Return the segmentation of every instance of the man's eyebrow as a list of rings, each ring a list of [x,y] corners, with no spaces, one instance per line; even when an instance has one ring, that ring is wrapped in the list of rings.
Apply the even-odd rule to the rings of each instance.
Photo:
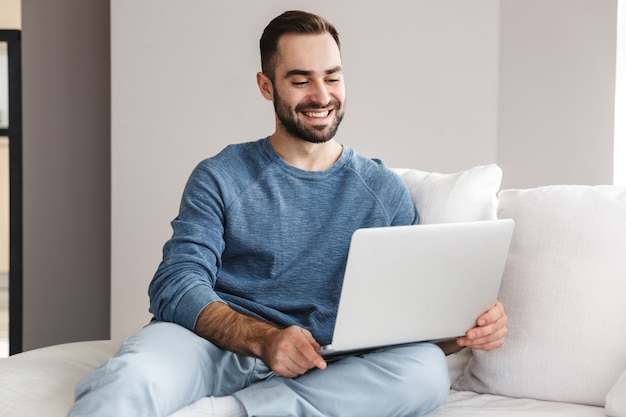
[[[295,76],[309,76],[313,75],[314,71],[306,70],[295,69],[289,71],[285,74],[285,78],[289,78]],[[336,66],[325,71],[325,74],[328,75],[334,74],[340,72],[342,72],[342,67],[340,66]]]

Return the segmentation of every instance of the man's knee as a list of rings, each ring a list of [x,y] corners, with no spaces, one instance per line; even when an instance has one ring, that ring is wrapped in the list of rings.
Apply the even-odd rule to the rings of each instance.
[[[445,402],[448,396],[450,384],[446,359],[444,354],[437,346],[430,344],[421,344],[399,348],[397,354],[403,357],[402,362],[404,366],[401,368],[400,375],[404,383],[399,384],[395,400],[406,407],[405,411],[407,416],[418,416],[423,415],[435,409]]]
[[[197,337],[187,330],[170,324],[166,325],[152,324],[132,336],[123,344],[118,353],[99,368],[79,381],[76,387],[76,402],[70,414],[83,415],[149,415],[154,416],[168,414],[194,400],[199,394],[194,391],[205,387],[200,382],[202,357],[200,353],[204,347],[198,345]],[[84,410],[95,410],[88,413]]]

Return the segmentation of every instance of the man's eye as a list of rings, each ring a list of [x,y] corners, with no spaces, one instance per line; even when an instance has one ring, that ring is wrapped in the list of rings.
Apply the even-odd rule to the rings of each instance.
[[[307,84],[307,81],[299,81],[297,82],[293,82],[292,84],[297,87],[304,86]]]

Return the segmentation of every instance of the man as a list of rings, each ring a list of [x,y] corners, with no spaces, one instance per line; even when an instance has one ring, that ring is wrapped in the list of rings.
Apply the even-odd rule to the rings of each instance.
[[[164,248],[163,259],[148,289],[155,320],[124,343],[117,355],[78,384],[71,416],[174,416],[415,416],[427,413],[446,400],[449,384],[444,354],[464,346],[476,349],[492,349],[503,344],[507,318],[500,303],[477,320],[477,326],[464,337],[437,347],[429,342],[382,349],[360,356],[350,356],[329,364],[315,351],[320,345],[330,343],[350,238],[356,228],[418,223],[418,216],[404,183],[379,161],[364,158],[333,139],[346,109],[339,38],[333,25],[313,14],[293,11],[282,14],[270,22],[261,38],[262,71],[256,77],[261,94],[275,104],[276,130],[269,138],[228,147],[217,155],[200,163],[191,176],[183,194],[179,215],[172,223],[173,235]]]

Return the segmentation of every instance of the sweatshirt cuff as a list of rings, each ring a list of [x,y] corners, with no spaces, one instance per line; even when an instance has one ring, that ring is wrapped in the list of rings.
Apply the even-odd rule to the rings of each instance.
[[[199,285],[188,290],[181,298],[178,303],[174,314],[173,321],[183,326],[192,331],[194,331],[197,319],[204,308],[210,304],[217,301],[222,301],[212,288],[204,285]]]

